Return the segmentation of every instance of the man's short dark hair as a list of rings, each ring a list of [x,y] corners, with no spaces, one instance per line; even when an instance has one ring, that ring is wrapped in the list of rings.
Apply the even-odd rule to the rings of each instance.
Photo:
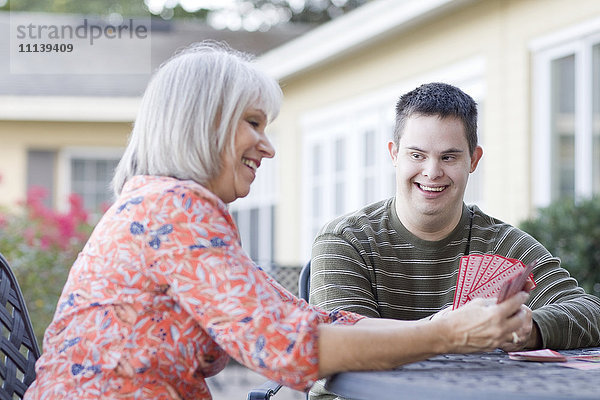
[[[396,105],[396,119],[394,133],[394,142],[396,146],[398,145],[407,119],[414,115],[437,116],[441,118],[450,117],[458,118],[464,125],[466,137],[469,147],[470,154],[473,154],[478,144],[477,131],[477,104],[472,98],[457,87],[444,83],[435,82],[422,85],[400,97]]]

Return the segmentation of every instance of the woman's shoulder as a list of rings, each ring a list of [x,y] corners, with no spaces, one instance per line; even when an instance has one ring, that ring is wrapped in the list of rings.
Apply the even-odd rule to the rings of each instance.
[[[181,208],[186,209],[202,207],[207,213],[210,208],[219,213],[227,213],[227,206],[219,198],[206,188],[200,184],[192,180],[183,180],[171,177],[163,176],[155,176],[146,175],[142,176],[136,176],[132,178],[124,185],[123,190],[115,202],[116,212],[118,213],[133,205],[139,205],[147,211],[158,208]]]

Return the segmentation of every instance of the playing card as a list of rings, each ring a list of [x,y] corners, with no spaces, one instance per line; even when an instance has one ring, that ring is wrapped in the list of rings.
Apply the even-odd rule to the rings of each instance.
[[[556,351],[549,349],[543,349],[541,350],[524,351],[514,352],[509,352],[509,358],[515,360],[533,361],[544,362],[562,362],[567,361],[566,357]]]
[[[514,277],[502,285],[507,287],[501,291],[502,296],[498,296],[498,304],[506,299],[511,297],[520,291],[524,289],[525,284],[537,262],[537,260],[534,260],[523,269]]]
[[[478,271],[480,266],[482,262],[483,257],[479,255],[470,255],[467,260],[467,264],[464,268],[464,277],[458,300],[459,306],[465,304],[468,298],[468,294],[470,293],[473,286],[473,282],[478,275]]]
[[[512,263],[509,267],[504,269],[500,274],[494,276],[487,282],[472,291],[469,295],[469,300],[481,297],[481,298],[496,297],[499,293],[504,283],[505,282],[515,276],[517,276],[524,266],[521,262],[515,262],[517,263]]]
[[[464,276],[466,272],[466,268],[468,264],[468,260],[469,260],[468,256],[461,257],[459,269],[458,271],[457,282],[453,303],[453,309],[458,308],[459,299],[461,295],[461,291],[463,286]]]
[[[498,297],[500,302],[513,295],[524,288],[528,277],[536,287],[531,272],[533,265],[524,266],[521,261],[497,255],[488,254],[482,255],[473,254],[461,257],[457,277],[457,283],[453,301],[453,310],[476,298]]]
[[[476,279],[473,285],[473,288],[475,288],[479,285],[479,281],[483,275],[483,272],[487,270],[489,268],[490,264],[494,258],[494,256],[489,254],[486,254],[482,256],[482,261],[480,266],[480,270]]]
[[[503,257],[498,255],[494,255],[488,267],[482,276],[480,280],[477,285],[473,287],[473,290],[477,289],[482,286],[486,284],[513,266],[516,260],[511,259]]]
[[[476,285],[473,286],[473,289],[476,289],[486,283],[495,275],[496,271],[500,269],[504,269],[503,265],[506,263],[511,263],[507,259],[501,256],[497,255],[493,255],[491,260],[486,269],[481,271],[481,275]]]

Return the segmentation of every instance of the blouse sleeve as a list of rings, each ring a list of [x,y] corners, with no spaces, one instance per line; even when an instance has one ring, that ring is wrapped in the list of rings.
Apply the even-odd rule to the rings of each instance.
[[[169,286],[168,292],[182,309],[191,315],[215,342],[231,356],[246,366],[269,378],[296,389],[305,390],[318,378],[318,325],[322,323],[353,324],[363,317],[342,311],[328,313],[310,305],[292,295],[252,262],[240,246],[237,230],[224,205],[209,193],[182,189],[163,193],[155,199],[144,198],[138,210],[131,209],[130,240],[137,242],[146,265],[145,272],[156,283]]]

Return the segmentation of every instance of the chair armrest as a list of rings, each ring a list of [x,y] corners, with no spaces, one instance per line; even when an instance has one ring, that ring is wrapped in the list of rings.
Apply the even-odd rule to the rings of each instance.
[[[253,389],[248,393],[246,400],[268,400],[279,391],[282,385],[274,381],[270,380],[262,384],[259,388]]]

